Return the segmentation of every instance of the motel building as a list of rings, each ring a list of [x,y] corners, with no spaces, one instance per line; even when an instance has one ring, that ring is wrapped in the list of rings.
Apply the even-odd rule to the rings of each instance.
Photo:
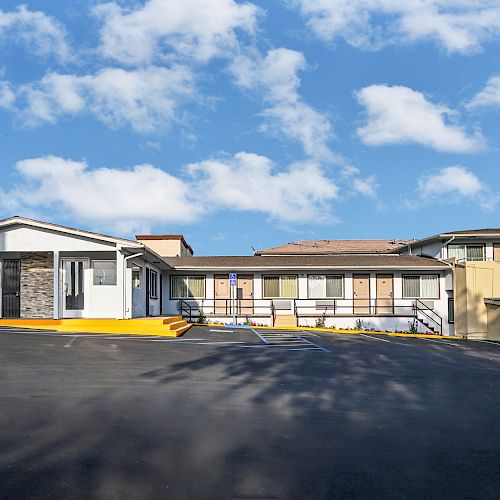
[[[405,331],[414,323],[419,331],[473,338],[500,339],[500,228],[443,233],[418,240],[329,240],[303,241],[258,251],[250,256],[194,256],[193,251],[182,235],[138,235],[134,241],[15,216],[0,221],[0,319],[33,319],[105,318],[116,319],[181,316],[188,322],[196,322],[201,315],[207,322],[228,323],[236,322],[270,326],[315,326],[320,320],[326,327]],[[229,278],[234,272],[237,277],[232,287]]]

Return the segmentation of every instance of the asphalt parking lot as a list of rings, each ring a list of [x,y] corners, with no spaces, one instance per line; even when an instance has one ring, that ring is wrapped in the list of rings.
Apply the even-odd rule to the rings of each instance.
[[[181,339],[116,335],[62,334],[53,332],[0,329],[0,498],[9,498],[281,498],[497,498],[500,487],[500,344],[487,343],[364,335],[316,334],[262,330],[229,332],[221,328],[194,327]]]

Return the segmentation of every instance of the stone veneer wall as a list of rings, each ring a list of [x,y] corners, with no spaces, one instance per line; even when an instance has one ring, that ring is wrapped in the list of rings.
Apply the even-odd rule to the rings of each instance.
[[[49,252],[32,252],[21,254],[20,299],[20,314],[21,318],[45,318],[49,319],[53,318],[53,301],[54,293],[53,270],[53,254]]]

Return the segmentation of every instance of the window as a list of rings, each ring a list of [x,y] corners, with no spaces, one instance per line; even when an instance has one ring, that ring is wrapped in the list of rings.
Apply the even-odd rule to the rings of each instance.
[[[435,299],[439,298],[439,275],[408,275],[403,277],[403,298],[418,298]]]
[[[455,314],[454,307],[454,298],[451,298],[451,296],[448,300],[448,322],[450,323],[454,323],[455,321],[455,317],[454,319]]]
[[[138,266],[133,266],[132,269],[132,287],[136,289],[138,289],[142,288],[141,275],[142,277],[142,268]]]
[[[452,244],[448,246],[448,258],[455,258],[459,261],[485,261],[485,245],[466,245]]]
[[[277,275],[275,276],[263,276],[263,296],[266,298],[297,298],[297,275]]]
[[[205,298],[205,276],[171,276],[171,298],[181,299],[188,298]]]
[[[116,261],[96,261],[98,260],[92,262],[93,272],[93,284],[97,286],[106,285],[117,285],[117,265]]]
[[[308,275],[308,298],[343,298],[343,276],[339,275]]]
[[[157,272],[150,269],[149,272],[149,294],[150,298],[154,298],[154,299],[158,298],[158,274]]]

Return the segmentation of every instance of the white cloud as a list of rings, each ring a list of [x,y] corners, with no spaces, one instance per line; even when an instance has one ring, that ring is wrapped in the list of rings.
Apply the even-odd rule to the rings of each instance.
[[[494,76],[489,79],[486,84],[485,88],[475,95],[471,101],[466,105],[470,108],[485,107],[500,107],[500,76]]]
[[[285,0],[286,3],[298,9],[306,21],[309,28],[322,40],[331,41],[341,38],[351,45],[366,50],[377,50],[388,44],[412,43],[422,41],[433,41],[450,53],[466,54],[480,50],[484,42],[500,37],[500,6],[497,0],[306,0]]]
[[[377,198],[377,187],[378,187],[375,176],[371,176],[366,178],[357,178],[353,179],[353,190],[358,193],[368,198]]]
[[[450,166],[442,169],[436,173],[425,176],[418,180],[418,188],[420,193],[423,198],[434,197],[441,197],[445,195],[456,195],[467,198],[473,198],[484,191],[485,187],[476,175],[462,166]]]
[[[422,93],[402,86],[372,85],[363,89],[355,94],[358,102],[366,108],[367,120],[365,125],[357,129],[357,134],[366,145],[376,146],[390,144],[420,144],[440,151],[462,153],[477,151],[485,147],[484,140],[479,130],[469,135],[462,126],[452,122],[456,119],[456,113],[444,105],[431,103]]]
[[[194,96],[193,76],[188,68],[178,65],[169,69],[161,67],[149,67],[133,71],[127,71],[116,68],[106,68],[93,75],[80,76],[69,74],[49,73],[43,77],[41,81],[20,87],[16,90],[17,100],[16,106],[22,121],[31,127],[44,123],[54,123],[64,116],[73,116],[91,113],[99,120],[112,128],[130,126],[133,130],[143,133],[149,133],[162,130],[176,120],[178,107],[185,100]]]
[[[282,221],[291,222],[319,222],[331,220],[332,216],[331,202],[337,198],[338,189],[334,182],[328,178],[319,166],[312,162],[293,163],[285,171],[276,171],[271,160],[263,156],[241,152],[230,158],[223,160],[210,160],[188,165],[188,172],[195,177],[194,183],[208,204],[230,209],[262,212]]]
[[[101,52],[105,56],[125,64],[151,64],[158,56],[165,55],[172,51],[178,55],[191,57],[204,63],[215,57],[227,55],[238,47],[237,31],[253,33],[260,9],[251,3],[238,3],[232,0],[148,0],[141,7],[126,9],[114,2],[98,5],[93,12],[103,23],[101,31]]]
[[[37,55],[45,56],[52,55],[61,60],[65,60],[70,58],[70,50],[66,41],[66,34],[62,25],[55,19],[39,11],[30,11],[26,6],[22,5],[15,10],[10,12],[0,10],[0,43],[20,43],[24,45]]]
[[[300,83],[298,72],[305,69],[306,61],[302,52],[281,48],[268,51],[265,57],[261,57],[257,54],[250,56],[242,55],[234,59],[230,69],[235,78],[236,83],[241,89],[259,91],[269,107],[260,113],[265,120],[261,127],[262,131],[269,132],[275,135],[281,135],[299,141],[307,155],[313,158],[330,160],[334,157],[327,144],[332,135],[332,128],[327,116],[302,101],[298,90]]]
[[[112,168],[102,168],[90,169],[85,162],[76,162],[52,156],[22,160],[15,165],[22,179],[19,186],[3,196],[15,201],[19,207],[45,209],[56,208],[61,211],[68,211],[71,216],[94,223],[100,227],[116,227],[119,232],[128,232],[160,223],[186,223],[195,221],[200,216],[200,207],[189,198],[189,186],[182,180],[160,169],[148,164],[138,165],[128,170]]]
[[[137,165],[129,169],[109,168],[90,168],[86,162],[77,162],[54,156],[46,156],[20,161],[15,165],[19,180],[15,187],[0,192],[0,204],[5,210],[49,212],[54,209],[99,228],[122,234],[140,230],[150,231],[152,227],[170,223],[181,224],[197,222],[213,212],[229,210],[260,212],[276,220],[287,222],[314,223],[332,220],[332,203],[337,197],[338,187],[315,163],[294,164],[280,170],[266,157],[242,152],[233,156],[190,164],[185,168],[182,176],[171,174],[150,164]]]
[[[10,109],[14,103],[16,98],[15,93],[10,82],[0,81],[0,108]]]

